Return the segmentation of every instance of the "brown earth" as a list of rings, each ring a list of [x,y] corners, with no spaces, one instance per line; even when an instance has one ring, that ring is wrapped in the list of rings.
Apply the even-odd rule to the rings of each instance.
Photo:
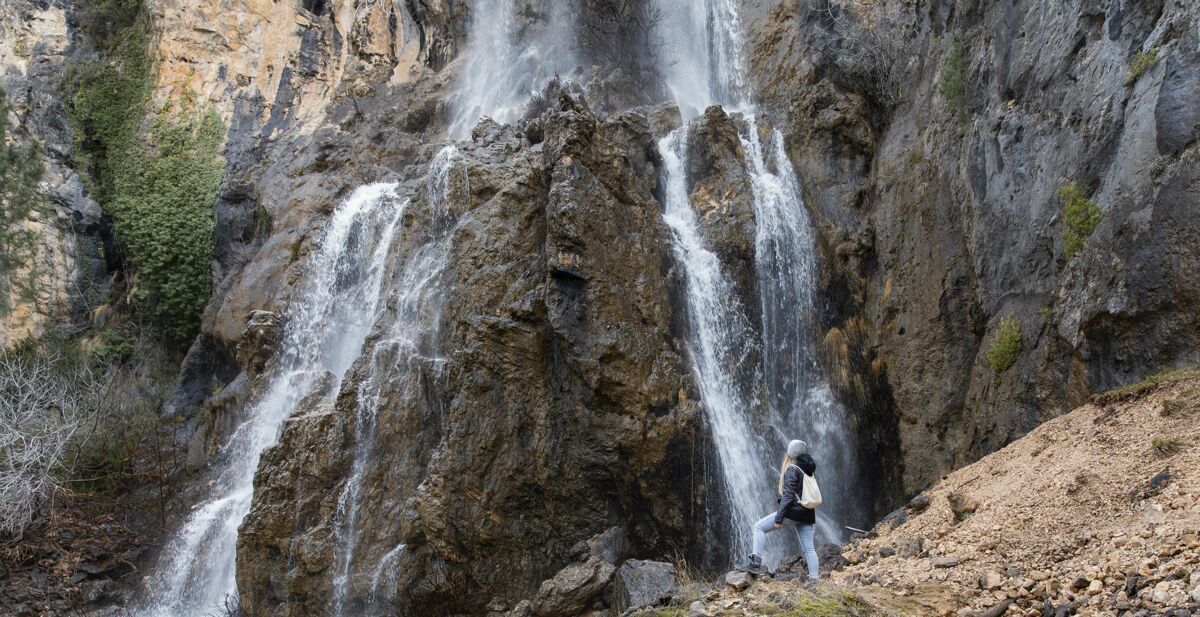
[[[833,575],[835,581],[887,589],[899,597],[925,595],[934,587],[955,596],[959,615],[974,615],[1012,599],[1009,615],[1042,615],[1047,602],[1054,607],[1073,606],[1079,615],[1156,614],[1193,614],[1200,609],[1200,452],[1200,373],[1190,370],[1097,397],[1094,402],[1048,422],[1003,449],[949,475],[878,526],[874,535],[848,545],[844,553],[853,565]],[[948,605],[939,614],[954,614]]]

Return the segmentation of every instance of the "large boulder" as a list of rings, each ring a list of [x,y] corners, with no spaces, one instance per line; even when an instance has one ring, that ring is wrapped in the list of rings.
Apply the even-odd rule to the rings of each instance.
[[[657,606],[669,602],[679,592],[680,588],[674,565],[666,562],[635,560],[627,560],[617,571],[613,588],[614,607],[620,611]]]

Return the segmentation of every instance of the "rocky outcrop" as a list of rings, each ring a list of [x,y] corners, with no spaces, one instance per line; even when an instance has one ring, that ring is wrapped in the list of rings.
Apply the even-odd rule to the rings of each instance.
[[[1199,361],[1196,314],[1200,291],[1195,232],[1199,212],[1197,133],[1177,101],[1196,94],[1197,8],[1185,2],[1113,3],[1032,1],[1009,5],[975,2],[938,2],[919,8],[895,4],[765,2],[752,8],[753,61],[762,94],[787,129],[788,145],[822,234],[825,297],[831,298],[826,327],[839,338],[854,331],[850,348],[870,386],[859,409],[896,423],[904,492],[910,494],[950,469],[984,455],[1098,392],[1170,366]],[[1062,187],[1078,185],[1103,215],[1079,254],[1068,254],[1062,239],[1064,226]],[[1001,321],[1009,316],[1020,323],[1022,351],[1010,369],[992,369],[986,359]],[[899,92],[883,91],[885,79],[864,80],[862,59],[874,57],[877,68],[899,80]],[[959,97],[941,87],[955,69],[946,67],[956,53],[966,73]],[[1140,52],[1142,68],[1130,68]]]
[[[36,143],[44,169],[39,188],[45,200],[44,207],[34,207],[27,220],[16,223],[27,231],[30,250],[19,255],[23,263],[10,264],[12,278],[28,291],[0,288],[5,309],[0,316],[0,350],[29,337],[35,337],[85,305],[103,295],[106,288],[98,244],[104,242],[100,207],[84,193],[83,182],[70,166],[71,139],[59,87],[65,76],[66,64],[75,34],[68,24],[74,9],[70,2],[29,2],[19,0],[0,6],[0,83],[9,107],[9,140],[24,147]]]
[[[419,361],[378,395],[374,457],[362,478],[361,540],[349,569],[349,606],[371,611],[371,598],[384,598],[412,614],[470,613],[544,596],[534,614],[569,614],[548,608],[567,596],[538,592],[544,581],[608,580],[586,564],[554,574],[575,561],[580,542],[614,525],[623,530],[631,548],[661,554],[701,523],[694,499],[703,492],[704,479],[689,472],[699,414],[677,331],[668,234],[652,194],[659,178],[658,155],[646,116],[634,110],[603,121],[565,94],[525,130],[484,122],[460,149],[448,206],[455,221],[437,347],[449,353],[441,363]],[[354,454],[354,423],[360,412],[359,388],[369,370],[360,359],[331,410],[296,416],[259,468],[254,506],[243,526],[239,544],[239,581],[244,607],[258,615],[314,614],[326,610],[334,563],[331,521]],[[425,196],[414,193],[417,222],[430,215]],[[404,546],[388,563],[382,553]],[[540,143],[529,143],[525,134],[541,135]],[[292,455],[311,451],[320,461]]]

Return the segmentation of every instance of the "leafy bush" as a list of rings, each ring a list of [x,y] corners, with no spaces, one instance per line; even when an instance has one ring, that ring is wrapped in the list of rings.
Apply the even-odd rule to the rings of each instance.
[[[132,357],[134,349],[134,343],[130,338],[114,329],[107,329],[102,334],[99,344],[90,351],[90,359],[93,364],[101,366],[122,364]]]
[[[192,118],[165,112],[149,113],[152,76],[145,27],[137,23],[125,29],[112,54],[113,62],[96,62],[80,70],[68,113],[78,142],[77,156],[93,194],[112,217],[116,235],[136,276],[138,298],[148,301],[165,333],[181,342],[195,335],[201,313],[211,291],[210,262],[213,250],[213,207],[225,167],[218,151],[224,135],[223,123],[214,111]],[[142,129],[149,115],[149,129],[143,138]]]
[[[997,373],[1003,372],[1013,365],[1023,350],[1022,336],[1020,323],[1010,316],[1002,318],[986,355],[986,361],[989,367]]]
[[[1063,201],[1062,211],[1063,221],[1062,237],[1064,244],[1064,249],[1068,259],[1074,256],[1079,251],[1098,225],[1103,216],[1102,212],[1095,202],[1087,198],[1082,188],[1073,182],[1060,189],[1059,196]]]
[[[939,82],[939,89],[948,106],[962,125],[967,119],[967,106],[966,97],[969,68],[967,54],[967,50],[957,36],[951,44],[944,61]]]
[[[1126,77],[1125,81],[1126,85],[1132,85],[1147,71],[1158,61],[1157,51],[1152,49],[1148,51],[1136,54],[1129,64],[1129,72]]]
[[[35,142],[24,147],[8,141],[8,107],[5,93],[0,89],[0,315],[7,314],[18,300],[30,301],[36,298],[37,262],[37,238],[26,223],[34,212],[45,205],[37,186],[44,172],[39,150]]]

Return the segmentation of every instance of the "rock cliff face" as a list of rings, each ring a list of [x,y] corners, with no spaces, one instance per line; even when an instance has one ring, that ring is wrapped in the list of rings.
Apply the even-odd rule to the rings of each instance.
[[[167,410],[194,425],[188,461],[202,468],[241,419],[276,360],[275,334],[330,213],[356,186],[394,181],[409,202],[389,255],[388,305],[339,390],[311,395],[292,415],[256,470],[253,505],[239,532],[237,574],[242,604],[249,615],[326,615],[338,601],[347,613],[567,615],[599,606],[622,558],[685,555],[698,563],[725,563],[727,530],[712,522],[724,505],[690,361],[681,277],[662,218],[662,162],[656,141],[683,122],[663,93],[635,85],[653,69],[620,54],[535,95],[523,120],[505,127],[486,119],[454,149],[444,177],[436,177],[471,14],[492,6],[486,2],[305,0],[293,3],[154,0],[156,103],[197,100],[226,119],[226,179],[215,207],[214,293]],[[989,453],[1097,392],[1172,365],[1200,362],[1200,106],[1200,9],[1180,0],[1058,0],[889,2],[753,0],[741,7],[761,127],[780,127],[819,235],[821,362],[850,418],[860,453],[858,493],[866,516],[883,514],[948,471]],[[101,216],[67,165],[70,140],[50,84],[71,46],[71,2],[16,2],[2,7],[4,88],[45,148],[58,219],[102,230]],[[687,190],[703,234],[745,305],[756,305],[754,203],[740,134],[749,124],[737,113],[713,106],[687,125]],[[435,312],[408,356],[393,350],[405,263],[443,227],[448,230]],[[1102,216],[1078,249],[1066,246],[1063,188],[1074,185]],[[1015,362],[1005,368],[987,359],[1006,318],[1020,325]],[[351,487],[359,493],[357,518],[341,499]],[[45,246],[67,246],[62,224]],[[30,331],[29,319],[0,333]],[[532,7],[520,20],[544,19]]]
[[[349,611],[363,612],[370,596],[389,600],[371,606],[400,606],[406,614],[479,613],[490,600],[493,607],[514,605],[579,554],[577,544],[616,525],[636,552],[666,553],[702,522],[698,500],[705,480],[691,472],[702,437],[683,352],[673,334],[680,326],[671,300],[669,242],[652,192],[658,177],[658,156],[645,114],[633,111],[603,121],[565,96],[524,129],[484,123],[461,149],[449,175],[449,205],[454,224],[444,279],[449,283],[434,347],[445,356],[419,358],[389,370],[408,373],[385,378],[375,422],[373,460],[364,473],[358,548],[349,571]],[[280,443],[266,454],[255,481],[255,506],[242,527],[239,543],[239,583],[244,607],[253,614],[302,615],[327,611],[335,573],[336,511],[355,453],[355,421],[362,421],[362,385],[385,335],[371,342],[334,403],[303,410],[288,422]],[[432,208],[418,190],[404,244],[419,237]]]
[[[6,283],[0,307],[0,349],[5,349],[27,337],[36,337],[80,305],[80,291],[89,285],[83,279],[92,272],[99,257],[96,238],[104,238],[99,205],[85,195],[83,184],[70,165],[71,140],[58,90],[72,46],[74,34],[67,24],[74,8],[70,2],[28,2],[19,0],[0,6],[0,87],[5,93],[9,109],[9,139],[18,144],[38,143],[44,172],[40,186],[47,197],[45,205],[34,209],[27,220],[18,224],[28,229],[32,252],[18,256],[29,263],[11,264],[13,278],[29,282],[33,294],[15,293]],[[14,256],[3,256],[8,262]]]
[[[951,469],[996,449],[1045,420],[1085,401],[1087,396],[1162,369],[1197,361],[1197,227],[1200,205],[1196,106],[1183,109],[1179,102],[1199,97],[1197,7],[1187,2],[1034,2],[1003,4],[981,2],[861,3],[857,8],[840,3],[758,2],[753,10],[755,79],[788,128],[789,147],[823,236],[826,297],[830,299],[829,328],[849,337],[875,393],[865,393],[898,422],[905,493],[912,493]],[[1077,254],[1068,254],[1061,237],[1066,226],[1060,189],[1075,182],[1102,212],[1101,220]],[[1019,321],[1023,351],[1010,369],[995,371],[985,361],[1003,317]],[[873,53],[901,59],[889,69],[900,92],[883,92],[887,80],[864,81],[860,59]],[[945,94],[956,51],[966,72],[960,97]]]

